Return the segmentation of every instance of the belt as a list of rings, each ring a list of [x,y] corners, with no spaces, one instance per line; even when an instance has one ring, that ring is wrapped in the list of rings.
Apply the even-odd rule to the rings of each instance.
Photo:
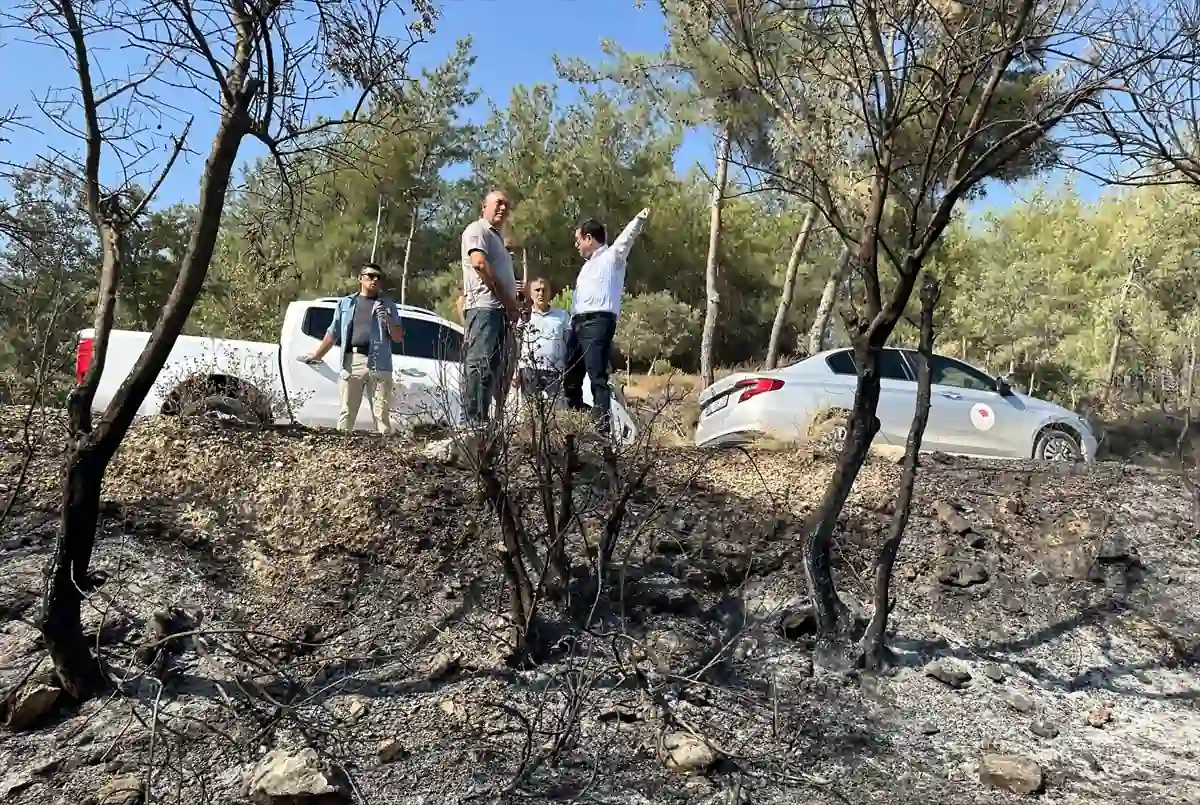
[[[370,348],[369,345],[351,345],[350,350],[355,353],[363,355],[369,355]]]
[[[608,311],[593,311],[574,315],[572,318],[576,320],[585,321],[603,317],[616,319],[616,314]]]

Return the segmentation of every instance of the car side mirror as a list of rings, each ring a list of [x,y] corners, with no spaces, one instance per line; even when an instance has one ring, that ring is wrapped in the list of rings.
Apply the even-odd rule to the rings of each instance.
[[[1010,383],[1002,375],[995,378],[995,384],[996,392],[1002,396],[1008,396],[1012,394],[1012,389]]]

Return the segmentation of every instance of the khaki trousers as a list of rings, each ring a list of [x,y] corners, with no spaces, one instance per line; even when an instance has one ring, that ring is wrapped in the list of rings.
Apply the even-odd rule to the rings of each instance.
[[[348,357],[346,370],[342,372],[340,384],[340,411],[337,428],[342,431],[352,431],[365,393],[378,431],[385,436],[392,433],[389,411],[393,387],[393,379],[390,372],[372,371],[368,368],[368,356],[352,352]]]

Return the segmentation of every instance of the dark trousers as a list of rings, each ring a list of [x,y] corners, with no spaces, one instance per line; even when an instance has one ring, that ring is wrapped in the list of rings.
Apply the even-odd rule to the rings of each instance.
[[[465,311],[465,330],[461,396],[465,423],[471,426],[481,426],[489,421],[489,406],[493,398],[499,395],[508,371],[507,339],[509,326],[506,313],[503,309],[474,308]]]
[[[598,431],[606,435],[610,429],[611,393],[609,383],[609,365],[617,318],[611,313],[597,312],[576,315],[572,319],[568,342],[567,369],[564,378],[564,396],[569,407],[583,410],[582,392],[584,376],[590,381],[593,399],[592,415]]]
[[[553,370],[544,370],[524,367],[519,369],[519,375],[522,394],[529,398],[544,394],[554,397],[560,393],[561,373]]]

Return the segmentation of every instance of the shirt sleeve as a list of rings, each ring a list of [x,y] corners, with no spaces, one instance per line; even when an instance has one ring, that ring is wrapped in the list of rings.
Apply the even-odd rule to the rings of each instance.
[[[476,251],[483,252],[486,258],[487,250],[486,234],[477,226],[471,225],[464,230],[462,237],[462,245],[464,253],[468,255]]]
[[[329,327],[326,332],[326,336],[331,339],[331,343],[340,346],[341,334],[341,322],[343,306],[343,301],[339,300],[334,309],[334,312]]]
[[[394,302],[390,300],[384,300],[385,308],[392,318],[396,320],[396,323],[402,326],[398,305]],[[383,328],[383,335],[388,341],[392,340],[390,327]]]
[[[641,232],[644,225],[644,219],[636,216],[622,231],[611,244],[610,249],[619,260],[626,260],[635,240]]]

